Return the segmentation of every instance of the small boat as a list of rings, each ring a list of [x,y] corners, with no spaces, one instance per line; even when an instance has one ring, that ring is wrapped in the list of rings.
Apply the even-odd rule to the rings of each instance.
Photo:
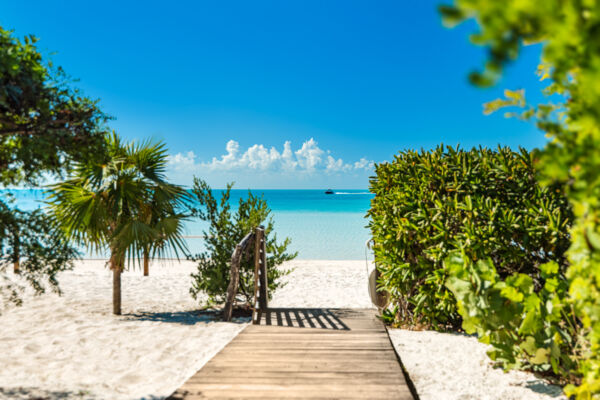
[[[325,194],[334,194],[334,191],[331,189],[329,189],[325,191]]]

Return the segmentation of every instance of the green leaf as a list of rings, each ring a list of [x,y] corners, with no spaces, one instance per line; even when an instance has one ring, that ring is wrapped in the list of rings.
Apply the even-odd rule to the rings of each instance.
[[[530,358],[530,362],[533,364],[547,364],[549,361],[549,355],[550,351],[548,349],[542,348],[538,348],[535,353],[534,357]]]

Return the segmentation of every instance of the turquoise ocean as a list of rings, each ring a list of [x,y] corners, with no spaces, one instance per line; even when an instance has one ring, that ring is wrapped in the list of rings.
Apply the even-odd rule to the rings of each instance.
[[[272,211],[278,238],[291,237],[290,251],[298,251],[298,259],[351,260],[372,259],[372,254],[366,251],[365,244],[370,237],[366,215],[373,195],[366,190],[335,190],[333,194],[325,194],[324,190],[252,190],[253,195],[263,195]],[[11,194],[17,207],[24,210],[29,210],[44,206],[44,191],[40,189],[20,189],[16,190],[1,190],[0,193]],[[207,226],[203,221],[191,220],[185,224],[185,236],[201,236]],[[203,238],[186,238],[190,252],[195,255],[204,249]],[[230,201],[232,208],[236,208],[240,198],[247,196],[248,190],[232,190]],[[83,250],[84,257],[99,257]],[[214,190],[215,196],[220,196],[220,190]]]

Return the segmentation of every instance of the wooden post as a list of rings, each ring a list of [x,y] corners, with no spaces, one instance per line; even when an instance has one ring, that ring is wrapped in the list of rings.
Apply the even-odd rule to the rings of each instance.
[[[260,293],[259,289],[260,281],[259,276],[261,268],[262,256],[261,254],[264,235],[264,230],[260,227],[255,228],[255,237],[254,260],[255,268],[254,273],[254,277],[253,320],[253,324],[259,324],[260,320],[259,321],[258,309],[263,309],[260,306],[260,302],[259,297]]]
[[[223,312],[223,321],[231,321],[233,308],[234,305],[239,283],[239,271],[241,260],[246,248],[251,241],[255,233],[251,232],[245,236],[239,244],[237,244],[231,258],[230,275],[230,280],[227,291],[227,296],[225,306]]]
[[[261,254],[260,273],[259,278],[260,284],[259,291],[260,289],[259,302],[259,307],[261,311],[266,311],[268,307],[268,281],[267,270],[266,247],[266,238],[264,228],[263,230],[261,244]]]
[[[232,256],[230,270],[230,280],[227,291],[227,297],[226,302],[223,313],[223,321],[231,321],[232,313],[239,282],[239,268],[241,257],[241,245],[237,244]]]
[[[143,274],[144,276],[148,276],[149,274],[149,251],[146,247],[146,249],[144,249],[144,253],[143,257],[144,257],[143,261],[144,265],[143,267],[144,269]]]

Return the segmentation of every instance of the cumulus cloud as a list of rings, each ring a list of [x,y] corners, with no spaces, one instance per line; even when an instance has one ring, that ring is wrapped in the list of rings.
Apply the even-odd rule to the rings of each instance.
[[[179,171],[180,170],[190,170],[195,168],[195,159],[196,157],[193,151],[189,151],[184,154],[180,153],[169,157],[169,166],[174,169]]]
[[[311,139],[303,143],[302,147],[297,151],[295,153],[299,167],[309,172],[313,172],[318,165],[322,162],[322,156],[325,152],[319,148],[317,143],[312,137]]]
[[[171,156],[169,162],[170,168],[176,171],[185,171],[194,172],[203,170],[216,171],[246,171],[299,172],[309,174],[320,171],[330,174],[364,171],[368,171],[373,167],[373,162],[363,158],[357,161],[348,163],[340,158],[337,159],[330,155],[331,151],[325,151],[319,147],[317,142],[312,138],[303,143],[299,150],[293,151],[290,141],[286,141],[281,152],[274,147],[268,148],[261,144],[254,144],[241,153],[239,142],[230,139],[225,146],[226,153],[207,162],[197,162],[194,152],[181,153]]]
[[[354,169],[370,169],[373,165],[373,161],[370,161],[365,158],[361,158],[360,160],[355,162],[354,165]]]
[[[353,169],[351,164],[345,164],[341,158],[336,160],[335,158],[330,155],[329,154],[327,158],[326,171],[329,172],[347,172]]]

